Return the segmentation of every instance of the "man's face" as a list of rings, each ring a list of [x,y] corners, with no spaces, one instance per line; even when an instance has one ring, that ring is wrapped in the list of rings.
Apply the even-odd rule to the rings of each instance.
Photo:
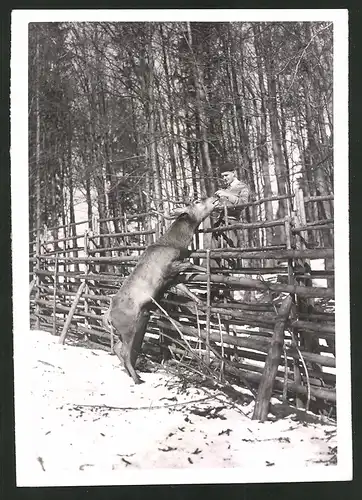
[[[233,180],[234,180],[235,176],[236,176],[235,171],[225,171],[227,172],[223,172],[221,175],[223,182],[226,185],[230,185]]]

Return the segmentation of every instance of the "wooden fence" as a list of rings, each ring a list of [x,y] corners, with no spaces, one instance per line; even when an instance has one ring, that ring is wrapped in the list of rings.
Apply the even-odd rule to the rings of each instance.
[[[297,209],[281,219],[264,220],[254,211],[257,220],[199,229],[190,260],[195,267],[180,274],[175,283],[185,283],[197,301],[179,296],[177,287],[168,292],[151,316],[145,342],[150,349],[156,348],[176,358],[203,359],[204,364],[221,375],[258,387],[254,417],[262,420],[266,418],[272,391],[283,393],[283,398],[294,397],[298,407],[314,407],[333,409],[336,400],[335,383],[335,357],[333,245],[320,245],[326,242],[333,242],[333,219],[306,220],[307,204],[329,204],[327,213],[331,213],[332,197],[303,198],[302,191],[297,191],[294,200]],[[78,232],[66,225],[46,229],[30,242],[30,302],[32,327],[49,330],[64,339],[67,334],[84,336],[111,345],[111,334],[102,326],[101,315],[107,308],[111,297],[119,288],[123,280],[132,270],[141,252],[165,230],[165,221],[159,214],[147,213],[119,218],[116,225],[112,218],[83,221],[74,225]],[[245,246],[238,248],[227,246],[219,236],[232,230],[242,231]],[[265,230],[282,228],[282,237],[273,245],[266,243]],[[243,205],[253,208],[267,202],[293,197],[286,195]],[[324,269],[312,270],[310,264],[318,258],[326,262]],[[217,234],[219,244],[203,249],[212,234]],[[315,286],[314,279],[324,280],[324,286]],[[324,213],[319,209],[307,213]]]

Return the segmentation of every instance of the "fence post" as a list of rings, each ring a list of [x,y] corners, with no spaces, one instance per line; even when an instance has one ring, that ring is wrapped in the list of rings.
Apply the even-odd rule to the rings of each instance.
[[[91,222],[92,227],[93,228],[91,228],[94,234],[99,234],[98,225],[98,220],[96,216],[97,215],[92,214],[92,224]]]
[[[89,230],[85,229],[84,234],[84,251],[86,259],[90,258],[89,257],[88,246],[88,231]],[[85,263],[85,271],[86,281],[85,279],[86,284],[84,290],[85,294],[89,294],[89,287],[88,283],[87,276],[89,273],[89,264],[88,259]],[[89,310],[89,305],[88,300],[89,299],[85,298],[84,309],[85,313],[88,314]],[[89,329],[89,319],[86,315],[85,318],[85,327]]]
[[[296,217],[299,225],[306,226],[307,222],[305,208],[304,196],[303,189],[299,187],[296,191],[296,206],[297,210]],[[302,249],[308,247],[309,236],[307,231],[300,231],[300,235],[303,239],[300,244]]]
[[[86,282],[87,281],[83,281],[79,287],[72,305],[68,315],[61,334],[59,338],[59,344],[64,344],[67,333],[74,314],[80,298],[84,289]]]
[[[124,212],[124,232],[128,232],[128,221],[126,212]],[[130,237],[126,236],[124,238],[124,245],[127,246],[129,245],[129,238]],[[130,250],[128,249],[126,249],[125,252],[126,255],[130,255]]]
[[[266,358],[262,376],[259,386],[252,419],[256,420],[265,421],[268,415],[270,400],[279,364],[280,364],[284,341],[284,332],[285,324],[289,316],[293,301],[291,295],[288,295],[282,303],[278,312],[278,319],[275,325],[274,332],[269,350]]]
[[[35,280],[36,282],[35,278],[30,282],[29,289],[29,297],[30,297],[35,284]]]
[[[65,262],[64,267],[64,279],[63,283],[64,287],[67,291],[72,291],[71,279],[67,275],[72,268],[72,264]],[[69,243],[71,243],[67,240],[66,239],[63,243],[63,254],[64,258],[70,257],[71,255],[70,253],[68,254]],[[67,237],[71,235],[71,226],[69,221],[67,228]],[[65,313],[63,316],[63,320],[65,321]]]
[[[55,258],[55,262],[54,267],[55,265],[54,274],[54,279],[53,298],[53,335],[56,335],[56,325],[57,327],[56,318],[56,303],[57,285],[58,265],[58,254],[56,254]]]
[[[286,242],[286,246],[287,250],[291,250],[292,248],[292,240],[291,223],[291,219],[289,216],[285,218],[285,226]],[[289,258],[287,262],[288,262],[288,284],[293,285],[294,285],[293,261],[294,260]]]
[[[36,329],[39,330],[40,328],[40,316],[39,318],[40,311],[40,307],[38,303],[38,301],[40,298],[40,277],[39,273],[36,272],[40,270],[40,256],[41,250],[40,231],[40,227],[37,228],[36,237],[36,253],[35,258],[36,256],[35,275],[36,292],[35,301],[35,305],[36,325]]]
[[[211,286],[210,263],[210,249],[206,249],[206,256],[207,278],[207,309],[206,314],[207,312],[206,319],[206,351],[205,360],[206,364],[210,365],[210,318],[211,296]]]
[[[292,239],[291,222],[291,218],[286,218],[286,222],[285,226],[286,232],[286,242],[288,250],[292,248]],[[297,360],[293,358],[293,368],[294,380],[296,384],[301,385],[301,375],[299,365]],[[296,285],[294,277],[293,263],[293,259],[288,259],[288,284],[292,285]],[[298,347],[299,332],[292,328],[293,334],[293,343],[297,343],[295,347]],[[296,395],[296,408],[304,408],[303,402],[297,392]],[[295,312],[292,311],[291,315],[295,316]],[[292,217],[296,217],[296,215],[292,213]],[[302,245],[299,241],[299,247]],[[295,222],[298,222],[297,217]],[[287,365],[284,369],[287,370]],[[294,300],[295,302],[295,295]]]

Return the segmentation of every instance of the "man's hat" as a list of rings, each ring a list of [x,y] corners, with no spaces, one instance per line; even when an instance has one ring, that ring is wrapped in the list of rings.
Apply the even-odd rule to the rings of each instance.
[[[220,172],[221,174],[225,172],[230,172],[236,170],[236,166],[231,162],[226,162],[220,166]]]

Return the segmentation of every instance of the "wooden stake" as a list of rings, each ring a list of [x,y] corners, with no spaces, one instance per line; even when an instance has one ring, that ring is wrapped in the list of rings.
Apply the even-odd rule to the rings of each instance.
[[[114,329],[112,324],[110,322],[110,351],[113,356],[115,354],[114,347]]]
[[[299,223],[298,226],[306,226],[307,223],[306,216],[304,200],[304,195],[303,190],[302,188],[298,188],[296,194],[296,199],[298,212],[297,217]],[[307,243],[308,241],[308,235],[307,231],[302,231],[301,235]]]
[[[287,249],[292,249],[292,241],[293,235],[291,229],[291,219],[287,217],[285,227],[286,231],[286,235]],[[288,285],[296,285],[295,281],[293,267],[293,259],[288,259]],[[299,360],[293,359],[293,368],[294,378],[295,382],[301,385],[301,376],[298,361]],[[304,408],[303,402],[298,393],[296,393],[295,403],[297,408]],[[298,349],[297,340],[299,336],[297,331],[293,336],[294,329],[292,327],[292,339],[294,347]],[[297,217],[295,217],[295,221],[298,223]],[[294,314],[292,310],[292,317]],[[287,390],[285,386],[285,393]],[[295,295],[294,297],[294,303],[295,301]]]
[[[84,289],[86,283],[84,280],[79,287],[76,295],[68,315],[61,334],[59,338],[59,342],[60,344],[64,344],[67,333],[77,306],[80,298]]]
[[[282,398],[283,398],[283,402],[286,403],[287,401],[287,395],[288,375],[288,368],[287,355],[285,345],[283,345],[284,363],[284,382]]]
[[[295,341],[294,342],[294,337],[292,333],[292,335],[293,341],[303,366],[305,372],[307,383],[307,400],[305,410],[308,411],[309,409],[311,391],[310,384],[310,379],[308,369],[304,360],[304,358]]]
[[[56,322],[56,304],[57,286],[57,282],[58,262],[58,256],[57,254],[55,260],[54,279],[53,299],[53,335],[56,335],[57,331],[56,330],[57,325]]]
[[[281,361],[281,357],[284,343],[284,330],[285,324],[289,316],[293,301],[290,294],[282,303],[278,315],[279,317],[275,327],[274,333],[265,363],[263,372],[259,387],[252,419],[256,419],[261,421],[265,421],[268,415],[270,400],[278,368]]]
[[[88,259],[89,253],[89,230],[85,229],[84,234],[84,249],[85,255]],[[84,311],[85,313],[89,313],[89,303],[87,299],[85,297]],[[85,262],[85,276],[89,275],[90,265],[89,267],[89,262]],[[84,290],[85,294],[89,294],[89,290],[88,281],[86,281],[86,284]],[[89,321],[87,317],[85,317],[85,324],[86,328],[89,328]],[[87,338],[86,335],[85,333],[85,338]]]
[[[40,228],[37,229],[36,240],[36,263],[34,271],[40,271],[40,254],[41,250],[40,233]],[[40,310],[39,306],[36,302],[35,310],[36,316],[36,329],[39,330],[40,328],[40,322],[39,318]],[[40,299],[40,287],[39,289],[40,282],[40,278],[39,274],[35,274],[36,286],[37,284],[36,293],[36,299]]]
[[[224,369],[225,361],[224,344],[222,328],[221,323],[220,314],[218,313],[217,315],[218,319],[218,323],[220,335],[221,351],[221,356],[220,375],[220,382],[223,382],[224,378]]]
[[[29,287],[29,296],[30,296],[34,287],[36,280],[34,279],[30,282]]]
[[[206,364],[210,364],[210,317],[211,295],[211,281],[210,276],[211,278],[210,271],[210,249],[207,249],[206,254],[207,281],[207,300],[206,323],[206,353],[205,360]]]
[[[197,305],[195,302],[195,307],[197,326],[198,335],[198,339],[199,355],[201,359],[202,344],[201,335],[201,329],[199,319],[199,315]]]

